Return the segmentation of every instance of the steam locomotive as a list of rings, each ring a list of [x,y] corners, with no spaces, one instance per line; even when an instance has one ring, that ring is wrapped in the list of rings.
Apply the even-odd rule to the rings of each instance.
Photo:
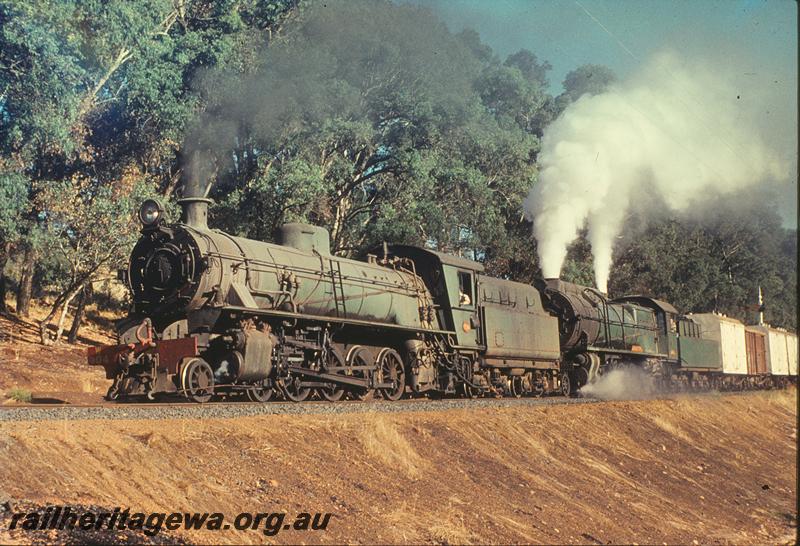
[[[183,212],[179,223],[167,224],[161,204],[149,199],[140,207],[141,236],[122,275],[132,295],[131,313],[118,323],[118,345],[89,348],[88,363],[103,367],[112,384],[106,398],[180,396],[203,403],[215,396],[243,396],[263,403],[279,393],[286,399],[301,402],[313,395],[332,401],[378,396],[391,401],[406,395],[521,396],[557,393],[570,395],[616,366],[636,365],[649,371],[659,382],[682,381],[688,385],[724,385],[726,378],[720,341],[703,336],[698,321],[678,313],[669,303],[638,295],[611,300],[596,290],[552,279],[538,281],[534,286],[486,276],[480,263],[418,247],[383,243],[360,261],[331,255],[327,230],[304,224],[284,224],[277,245],[233,236],[207,226],[208,199],[192,197],[179,200]],[[735,380],[748,385],[772,380],[772,374],[745,374]]]

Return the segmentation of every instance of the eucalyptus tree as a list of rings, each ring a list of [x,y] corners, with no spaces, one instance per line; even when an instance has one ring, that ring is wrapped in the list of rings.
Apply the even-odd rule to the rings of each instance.
[[[209,106],[186,139],[185,153],[197,154],[191,173],[200,192],[210,189],[218,204],[212,211],[213,224],[250,237],[265,238],[283,221],[301,220],[324,225],[331,231],[334,252],[354,255],[384,240],[422,244],[481,259],[500,274],[508,274],[513,251],[525,249],[524,268],[533,266],[533,252],[529,227],[522,218],[521,203],[535,177],[541,111],[549,101],[539,82],[541,72],[529,79],[515,63],[531,69],[530,56],[521,55],[505,67],[474,32],[451,33],[430,11],[419,7],[382,2],[353,1],[331,7],[321,2],[311,4],[285,28],[282,36],[261,53],[259,64],[245,77],[227,70],[210,71],[202,81],[203,96]]]
[[[13,192],[18,202],[13,208],[23,215],[11,230],[2,228],[2,266],[13,250],[22,255],[20,287],[17,308],[24,314],[31,291],[34,266],[58,268],[58,261],[36,259],[36,250],[73,247],[98,258],[96,263],[81,270],[93,272],[84,282],[94,282],[100,265],[111,266],[103,256],[108,244],[101,238],[80,235],[88,232],[86,226],[64,223],[85,218],[65,214],[52,194],[53,187],[64,193],[63,201],[89,208],[97,225],[116,225],[117,215],[131,212],[123,205],[130,196],[148,194],[156,189],[168,197],[179,182],[181,165],[181,137],[189,120],[202,108],[202,101],[192,83],[197,73],[222,64],[242,70],[249,62],[248,54],[273,36],[297,2],[281,0],[266,3],[255,0],[174,2],[170,0],[135,0],[123,3],[94,0],[49,2],[0,0],[0,143],[4,192]],[[74,296],[74,283],[83,276],[67,275],[67,282],[53,282],[57,293],[51,315],[66,312],[66,305]],[[96,206],[112,193],[119,208]],[[57,253],[67,270],[74,266],[66,254]],[[4,268],[0,268],[0,287],[5,286]],[[118,238],[127,241],[125,231]]]

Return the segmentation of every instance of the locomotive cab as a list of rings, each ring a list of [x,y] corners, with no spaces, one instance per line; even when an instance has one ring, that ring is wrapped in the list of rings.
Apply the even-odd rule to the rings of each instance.
[[[718,345],[714,340],[703,338],[701,326],[691,318],[680,314],[675,307],[668,303],[660,300],[644,296],[627,296],[614,301],[631,302],[652,309],[656,314],[659,335],[658,342],[659,352],[676,365],[686,370],[714,370],[720,368],[720,357]]]
[[[408,245],[386,245],[387,256],[410,260],[430,291],[439,328],[450,332],[451,348],[456,350],[466,365],[454,375],[446,373],[441,377],[443,391],[452,392],[454,380],[462,380],[472,392],[495,389],[517,395],[550,392],[558,389],[558,375],[560,356],[557,319],[545,311],[539,291],[534,286],[484,275],[484,265],[474,261]]]
[[[675,307],[668,303],[657,299],[644,296],[635,295],[617,298],[613,301],[620,303],[625,303],[634,304],[651,310],[654,315],[657,327],[656,339],[657,353],[666,357],[672,360],[678,360],[678,337],[677,339],[679,313]]]

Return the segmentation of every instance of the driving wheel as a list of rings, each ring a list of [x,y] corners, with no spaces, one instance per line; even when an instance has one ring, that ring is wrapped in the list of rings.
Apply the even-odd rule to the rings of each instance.
[[[566,371],[561,373],[560,379],[561,391],[563,395],[568,397],[572,395],[573,391],[573,382],[570,374]]]
[[[260,402],[262,403],[267,402],[274,396],[274,391],[271,380],[266,379],[257,383],[250,388],[246,392],[248,399],[253,402]]]
[[[391,387],[379,389],[382,397],[388,400],[395,401],[401,398],[405,391],[405,376],[404,365],[401,356],[394,349],[389,349],[383,351],[379,361],[379,368],[381,372],[381,378],[383,383],[391,383]]]
[[[290,375],[289,377],[281,380],[281,389],[286,399],[295,402],[302,402],[306,400],[311,393],[311,388],[302,386],[302,381],[300,376],[296,376]]]
[[[328,383],[326,386],[318,388],[318,392],[324,399],[333,402],[338,401],[346,394],[346,389],[338,383]],[[344,359],[336,349],[330,348],[327,352],[325,359],[326,368],[336,368],[344,366]]]
[[[351,349],[345,365],[349,367],[370,367],[372,363],[367,350],[362,347],[355,347]],[[355,400],[363,401],[369,399],[374,390],[364,387],[351,386],[347,390],[349,397]],[[362,368],[363,369],[347,371],[346,375],[358,378],[370,379],[371,370]]]

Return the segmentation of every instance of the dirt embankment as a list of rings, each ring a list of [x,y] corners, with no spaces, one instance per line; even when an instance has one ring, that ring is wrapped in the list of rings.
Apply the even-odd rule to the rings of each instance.
[[[796,395],[795,391],[586,405],[424,413],[269,416],[223,420],[145,421],[17,422],[0,424],[0,483],[12,507],[18,502],[92,505],[146,511],[222,512],[230,519],[240,512],[329,512],[334,514],[326,531],[284,531],[270,538],[254,530],[172,532],[171,537],[196,542],[396,542],[693,543],[777,543],[794,541],[796,526]],[[30,534],[6,531],[8,517],[0,522],[0,542],[32,540]]]
[[[55,346],[43,346],[39,340],[38,319],[46,314],[46,308],[33,305],[31,318],[23,318],[12,315],[0,315],[0,403],[14,403],[5,396],[11,389],[21,389],[31,392],[35,402],[45,403],[60,401],[75,403],[94,403],[99,402],[111,383],[106,377],[102,367],[88,367],[86,355],[88,346],[115,343],[110,325],[111,319],[101,315],[92,307],[90,311],[90,320],[81,328],[77,342],[73,345],[63,341]]]

